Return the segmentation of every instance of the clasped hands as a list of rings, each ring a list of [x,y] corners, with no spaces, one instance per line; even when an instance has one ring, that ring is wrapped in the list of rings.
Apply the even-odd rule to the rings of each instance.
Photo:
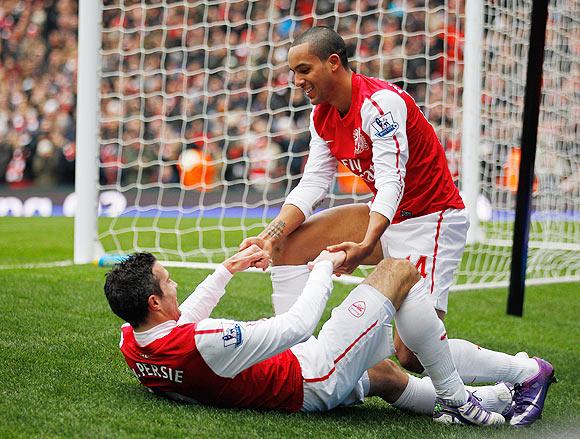
[[[333,271],[335,275],[348,274],[352,273],[373,250],[369,248],[361,243],[349,242],[348,241],[335,245],[329,246],[324,250],[312,261],[308,262],[308,266],[311,270],[315,263],[324,260],[330,260],[333,264]],[[262,257],[254,261],[251,266],[265,270],[271,264],[272,244],[269,240],[257,237],[248,237],[240,245],[240,251],[248,248],[252,246],[256,246],[263,250]]]

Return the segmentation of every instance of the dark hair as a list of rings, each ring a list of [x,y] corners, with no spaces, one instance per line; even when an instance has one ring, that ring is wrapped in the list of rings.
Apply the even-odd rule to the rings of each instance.
[[[327,60],[332,54],[337,54],[339,57],[342,65],[345,69],[349,69],[346,45],[344,41],[340,35],[330,28],[325,26],[317,26],[311,28],[303,33],[294,40],[292,44],[292,47],[300,45],[300,44],[309,43],[309,49],[312,53],[314,55],[323,61]]]
[[[151,253],[135,253],[122,262],[116,265],[107,273],[104,288],[105,295],[112,311],[118,316],[135,327],[144,323],[148,315],[148,299],[150,295],[163,296],[159,283],[151,270],[156,260]]]

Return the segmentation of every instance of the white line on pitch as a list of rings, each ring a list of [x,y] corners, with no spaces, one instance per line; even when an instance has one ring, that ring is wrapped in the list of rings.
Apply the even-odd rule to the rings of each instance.
[[[45,262],[37,263],[18,264],[8,265],[0,265],[0,270],[22,269],[45,268],[60,267],[71,266],[75,263],[71,260],[66,260],[64,261]]]

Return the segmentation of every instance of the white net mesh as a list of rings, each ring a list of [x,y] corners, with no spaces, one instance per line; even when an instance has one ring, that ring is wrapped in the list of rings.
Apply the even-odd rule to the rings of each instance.
[[[564,277],[578,277],[580,273],[580,146],[578,134],[580,109],[580,48],[578,44],[580,32],[580,1],[565,1],[550,2],[546,37],[542,95],[539,121],[527,274],[527,279],[546,279]],[[485,234],[485,241],[468,249],[460,274],[470,283],[500,282],[509,280],[514,213],[520,158],[520,143],[530,31],[532,1],[495,1],[485,3],[483,53],[482,127],[481,164],[482,181],[480,206]]]
[[[100,127],[100,190],[121,192],[128,203],[123,215],[99,219],[99,239],[108,252],[152,251],[163,260],[216,262],[234,251],[244,237],[258,233],[270,220],[299,179],[308,151],[308,121],[310,105],[301,92],[288,85],[287,51],[293,38],[313,25],[330,25],[345,38],[353,70],[395,82],[411,93],[437,131],[444,146],[454,178],[459,181],[464,19],[463,1],[336,1],[279,0],[265,1],[103,1]],[[514,199],[508,165],[516,159],[523,99],[530,2],[493,2],[486,6],[484,67],[483,150],[481,154],[483,193],[489,201],[489,217],[485,223],[486,242],[468,250],[462,264],[459,283],[503,281],[509,271],[509,246]],[[578,211],[578,145],[575,123],[579,119],[578,2],[561,2],[552,7],[559,11],[551,21],[547,40],[545,93],[541,123],[551,128],[540,132],[535,210],[550,213],[533,227],[533,242],[573,244],[579,242]],[[364,187],[345,170],[338,178],[325,206],[369,200]],[[552,268],[561,276],[562,264],[550,262]],[[568,275],[577,273],[569,263]],[[558,171],[548,162],[556,159]]]

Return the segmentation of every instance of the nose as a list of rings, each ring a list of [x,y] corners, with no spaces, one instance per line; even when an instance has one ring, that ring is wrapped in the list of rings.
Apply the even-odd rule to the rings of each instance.
[[[296,87],[302,87],[302,86],[304,83],[304,79],[298,74],[294,74],[293,78],[293,82]]]

